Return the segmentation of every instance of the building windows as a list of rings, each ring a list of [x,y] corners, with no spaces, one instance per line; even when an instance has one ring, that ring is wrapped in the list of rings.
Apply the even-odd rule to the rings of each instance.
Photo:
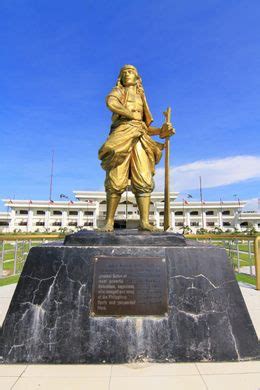
[[[9,226],[9,223],[6,221],[0,221],[0,226]]]
[[[199,226],[199,222],[194,222],[194,221],[190,223],[191,226],[198,227]]]
[[[94,212],[92,211],[86,211],[85,210],[84,215],[93,216]]]
[[[214,215],[214,211],[212,210],[208,210],[210,211],[206,211],[206,215],[209,216],[210,216]]]
[[[85,221],[84,226],[93,226],[93,222],[86,222]]]
[[[160,216],[164,216],[164,211],[160,211],[159,214]]]
[[[118,211],[117,214],[120,215],[125,215],[125,211]]]
[[[20,215],[28,215],[28,210],[20,210]]]
[[[68,226],[72,226],[76,227],[77,226],[77,222],[70,222],[69,221]]]
[[[56,221],[52,223],[52,226],[61,226],[61,222],[57,221]]]
[[[183,212],[181,211],[176,211],[175,214],[175,216],[182,216],[183,214]]]
[[[223,226],[227,226],[225,227],[230,226],[231,226],[231,223],[229,222],[223,222]]]
[[[183,227],[183,222],[176,222],[175,226],[176,225],[178,227]]]
[[[197,216],[198,215],[198,211],[191,211],[190,214],[192,216]]]
[[[45,211],[43,210],[37,210],[36,214],[39,215],[45,215]]]
[[[36,221],[36,226],[43,226],[46,224],[44,222],[38,221],[37,223]]]
[[[128,215],[132,215],[134,213],[132,211],[128,211]]]
[[[78,215],[78,211],[69,211],[69,215]]]
[[[154,211],[152,211],[148,213],[150,214],[148,215],[152,215],[150,216],[154,215]]]
[[[53,213],[53,215],[62,215],[62,211],[58,210],[54,210]]]
[[[21,226],[27,226],[27,222],[25,221],[21,221],[21,223],[20,221],[18,225]]]
[[[213,222],[206,222],[206,225],[210,227],[214,227],[215,225],[215,223]]]
[[[246,222],[243,222],[239,225],[242,227],[248,227],[248,222],[244,221]]]
[[[230,215],[230,210],[224,210],[223,212],[222,210],[222,215]]]

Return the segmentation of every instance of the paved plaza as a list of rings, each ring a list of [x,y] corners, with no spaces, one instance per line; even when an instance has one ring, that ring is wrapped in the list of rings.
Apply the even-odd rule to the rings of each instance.
[[[34,390],[38,389],[51,390],[131,390],[171,390],[175,389],[210,390],[260,390],[260,361],[252,362],[216,363],[186,363],[158,364],[146,363],[115,365],[108,364],[98,365],[0,365],[0,390],[6,390],[12,389],[19,390]],[[260,337],[260,292],[246,284],[240,284],[241,290],[259,339]],[[0,288],[0,325],[4,318],[16,285],[11,285]]]

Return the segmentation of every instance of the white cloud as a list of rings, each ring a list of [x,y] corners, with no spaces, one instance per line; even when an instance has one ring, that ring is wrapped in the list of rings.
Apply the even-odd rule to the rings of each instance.
[[[240,182],[246,180],[256,178],[260,178],[260,157],[244,155],[246,156],[241,156],[227,157],[222,159],[202,160],[196,161],[192,163],[170,168],[170,181],[174,187],[174,191],[181,191],[191,189],[197,189],[199,186],[199,176],[203,177],[202,178],[204,188],[211,188]],[[158,168],[155,177],[157,191],[162,191],[164,187],[164,168]]]

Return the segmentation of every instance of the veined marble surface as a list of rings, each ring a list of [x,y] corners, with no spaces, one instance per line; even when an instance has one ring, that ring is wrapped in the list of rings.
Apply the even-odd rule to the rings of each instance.
[[[81,247],[47,246],[34,248],[31,250],[15,293],[3,327],[2,347],[1,354],[5,362],[63,363],[155,361],[159,362],[182,361],[241,360],[252,359],[258,355],[258,340],[240,291],[224,250],[220,248],[195,246],[179,247]],[[91,293],[93,277],[93,258],[98,255],[115,256],[165,256],[168,268],[169,306],[168,316],[159,317],[107,317],[94,318],[90,316]]]

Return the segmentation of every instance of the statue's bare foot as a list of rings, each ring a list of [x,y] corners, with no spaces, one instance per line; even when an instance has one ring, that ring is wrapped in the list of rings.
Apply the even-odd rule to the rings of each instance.
[[[162,230],[154,226],[147,222],[148,223],[140,222],[139,229],[141,231],[143,231],[158,232]]]
[[[99,231],[106,232],[113,232],[114,230],[114,223],[107,222],[104,226],[105,227],[100,228]]]

